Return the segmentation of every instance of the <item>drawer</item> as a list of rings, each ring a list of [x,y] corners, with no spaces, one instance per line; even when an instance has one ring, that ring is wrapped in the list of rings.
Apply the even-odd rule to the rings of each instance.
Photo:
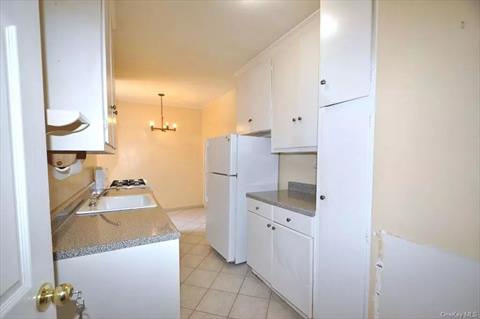
[[[269,204],[250,198],[247,198],[247,209],[248,211],[256,213],[268,219],[272,219],[272,214],[273,206]]]
[[[273,209],[273,219],[276,223],[280,224],[297,231],[313,238],[313,217],[309,217],[286,209],[274,206]]]

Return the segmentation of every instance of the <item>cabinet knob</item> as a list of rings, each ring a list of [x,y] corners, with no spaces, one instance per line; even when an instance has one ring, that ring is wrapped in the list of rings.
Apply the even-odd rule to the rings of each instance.
[[[320,200],[325,200],[326,198],[326,196],[324,195],[320,195],[319,199],[320,197]]]
[[[272,226],[272,230],[275,230],[277,228],[274,226]]]
[[[118,111],[116,110],[114,111],[113,112],[114,115],[118,115]]]
[[[250,118],[249,120],[248,118],[248,123],[250,123],[254,120]]]
[[[320,82],[321,85],[325,85],[327,83],[326,80],[322,79]]]
[[[111,109],[116,110],[116,105],[111,105],[111,107],[110,105]]]
[[[267,228],[270,228],[271,226],[271,224],[267,224]]]
[[[299,120],[297,121],[301,121],[302,119],[303,118],[299,116],[297,119]]]
[[[289,222],[291,221],[291,218],[286,218],[286,221]]]
[[[256,210],[260,210],[259,209],[258,205],[257,207],[255,207]]]
[[[296,118],[292,118],[292,122],[296,122]]]

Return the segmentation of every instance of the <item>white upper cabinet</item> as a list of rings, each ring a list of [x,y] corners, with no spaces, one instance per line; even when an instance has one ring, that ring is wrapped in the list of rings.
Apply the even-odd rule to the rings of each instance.
[[[317,120],[319,83],[318,78],[319,52],[319,14],[316,13],[290,34],[275,48],[272,54],[272,106],[273,111],[272,134],[272,151],[276,152],[307,151],[316,151]]]
[[[46,91],[45,97],[47,109],[58,109],[76,111],[80,112],[89,123],[87,128],[74,133],[69,133],[73,128],[61,129],[65,132],[53,132],[48,139],[48,149],[62,151],[114,152],[115,146],[115,135],[116,117],[112,49],[112,1],[93,0],[91,1],[40,1],[42,24],[44,79]]]
[[[319,102],[320,106],[326,106],[369,95],[371,81],[371,57],[372,35],[372,0],[320,0],[320,7],[320,45],[320,89]]]
[[[239,75],[237,79],[237,132],[240,134],[247,134],[255,132],[267,131],[271,129],[271,64],[269,58],[266,61],[260,62]]]

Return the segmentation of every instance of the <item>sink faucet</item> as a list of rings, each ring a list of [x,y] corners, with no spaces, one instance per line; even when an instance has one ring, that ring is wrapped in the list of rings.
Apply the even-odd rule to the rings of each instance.
[[[89,200],[89,207],[96,207],[98,199],[106,194],[110,189],[111,188],[107,188],[102,191],[98,193],[96,192],[93,193]]]

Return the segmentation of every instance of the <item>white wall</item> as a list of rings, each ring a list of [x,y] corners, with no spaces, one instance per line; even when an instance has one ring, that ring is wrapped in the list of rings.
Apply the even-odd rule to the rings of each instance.
[[[480,259],[480,0],[410,1],[378,1],[378,27],[377,90],[374,163],[373,230],[378,231],[382,229],[415,243],[431,246],[476,261]],[[373,240],[370,294],[370,315],[374,296],[374,266],[379,244]]]

